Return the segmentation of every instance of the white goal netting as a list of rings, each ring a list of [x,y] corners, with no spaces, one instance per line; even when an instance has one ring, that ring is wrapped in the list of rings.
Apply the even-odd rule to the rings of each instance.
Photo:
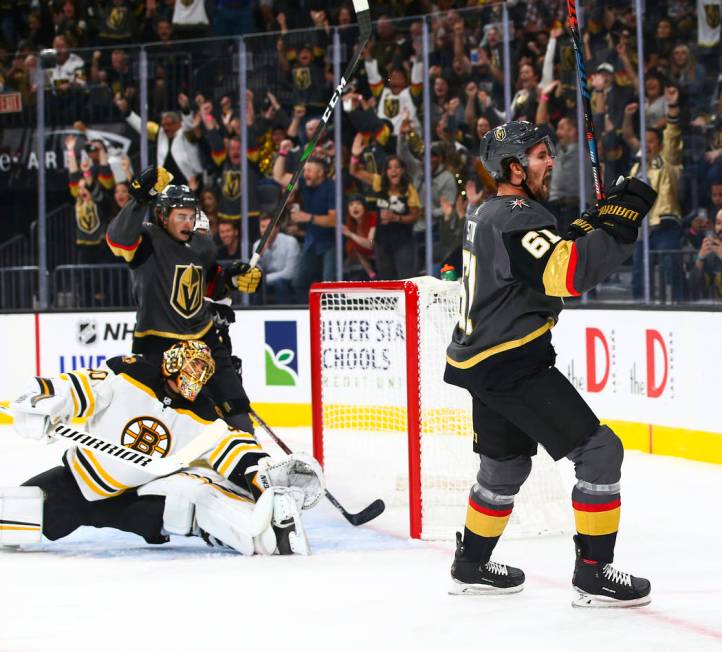
[[[459,312],[460,284],[429,278],[397,283],[399,289],[375,289],[374,284],[350,284],[347,291],[336,286],[320,294],[320,314],[316,318],[320,320],[320,393],[315,389],[313,400],[321,402],[323,460],[329,484],[351,496],[384,499],[389,509],[414,511],[414,501],[409,500],[410,478],[416,468],[420,476],[420,537],[427,539],[450,539],[464,524],[469,491],[478,469],[478,458],[472,451],[471,399],[468,393],[443,381],[447,345]],[[523,535],[567,531],[570,517],[569,495],[552,460],[541,450],[534,460],[533,472],[517,498],[509,529],[512,534]],[[419,345],[408,356],[407,341],[416,327]],[[415,409],[407,410],[407,400],[418,407],[418,429],[414,423]],[[407,322],[407,301],[410,297],[412,308]],[[413,311],[414,297],[418,298],[418,311]],[[418,363],[418,384],[413,371]],[[413,454],[418,440],[418,458]]]

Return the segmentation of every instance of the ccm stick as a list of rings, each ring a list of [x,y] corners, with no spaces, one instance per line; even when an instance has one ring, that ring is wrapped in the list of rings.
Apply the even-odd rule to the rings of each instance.
[[[331,503],[344,517],[351,525],[358,526],[367,523],[383,513],[385,505],[381,499],[377,499],[358,513],[349,513],[327,489],[325,489],[325,496]],[[280,439],[252,408],[250,414],[281,449],[287,454],[292,454],[292,450]]]
[[[576,0],[567,0],[569,30],[575,55],[578,80],[581,95],[585,126],[587,147],[591,159],[593,182],[597,203],[605,198],[604,188],[602,183],[600,166],[591,107],[591,97],[588,84],[581,42],[580,30],[577,17]]]
[[[325,131],[334,108],[348,83],[348,79],[354,74],[371,34],[371,21],[368,0],[353,0],[354,9],[359,27],[359,38],[357,50],[342,76],[311,138],[302,154],[300,161],[285,189],[284,197],[277,209],[271,223],[261,238],[249,263],[250,268],[256,267],[262,253],[271,234],[283,215],[291,195],[297,184],[298,180],[307,160],[314,150],[319,140]]]

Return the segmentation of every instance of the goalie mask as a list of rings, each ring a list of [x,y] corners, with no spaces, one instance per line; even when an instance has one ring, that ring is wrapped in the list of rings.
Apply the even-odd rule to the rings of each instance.
[[[201,390],[215,372],[215,364],[209,347],[203,341],[185,341],[175,344],[163,353],[162,372],[166,378],[175,380],[180,394],[189,401],[194,401]]]

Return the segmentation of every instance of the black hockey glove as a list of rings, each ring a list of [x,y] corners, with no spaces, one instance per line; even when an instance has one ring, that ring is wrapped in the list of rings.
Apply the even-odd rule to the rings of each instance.
[[[620,242],[629,244],[636,241],[639,228],[643,219],[656,201],[657,193],[653,188],[640,180],[632,177],[627,177],[610,189],[607,196],[599,210],[600,227]]]
[[[172,181],[173,175],[162,167],[149,166],[133,179],[129,185],[129,192],[136,201],[141,204],[147,204],[154,200],[157,195]]]
[[[248,293],[255,293],[262,279],[263,274],[261,269],[257,267],[251,268],[248,263],[238,261],[231,264],[224,272],[224,280],[226,285],[241,292]]]
[[[580,217],[574,220],[570,225],[566,235],[566,239],[575,240],[580,237],[587,235],[600,226],[599,221],[599,208],[596,204],[595,206],[582,213]]]
[[[231,306],[225,304],[212,301],[208,301],[207,304],[213,320],[217,327],[226,327],[235,322],[235,312]]]

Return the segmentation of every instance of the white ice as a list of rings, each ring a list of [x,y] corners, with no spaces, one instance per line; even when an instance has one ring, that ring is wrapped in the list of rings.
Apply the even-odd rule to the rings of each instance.
[[[0,553],[0,652],[124,651],[235,650],[528,650],[639,651],[722,650],[722,529],[719,506],[722,489],[722,467],[630,452],[624,462],[622,519],[615,566],[651,579],[654,599],[650,607],[624,610],[574,609],[570,606],[573,547],[569,536],[500,541],[494,559],[524,568],[528,578],[523,593],[500,597],[463,597],[446,595],[452,551],[451,543],[416,542],[370,525],[353,529],[327,504],[307,513],[306,521],[313,552],[312,557],[244,557],[205,546],[200,540],[176,538],[164,546],[149,546],[133,535],[86,528],[61,541]],[[8,426],[0,427],[0,486],[12,486],[57,463],[61,448],[20,440]],[[308,449],[308,433],[283,431],[294,446]],[[330,487],[342,499],[344,487]]]

